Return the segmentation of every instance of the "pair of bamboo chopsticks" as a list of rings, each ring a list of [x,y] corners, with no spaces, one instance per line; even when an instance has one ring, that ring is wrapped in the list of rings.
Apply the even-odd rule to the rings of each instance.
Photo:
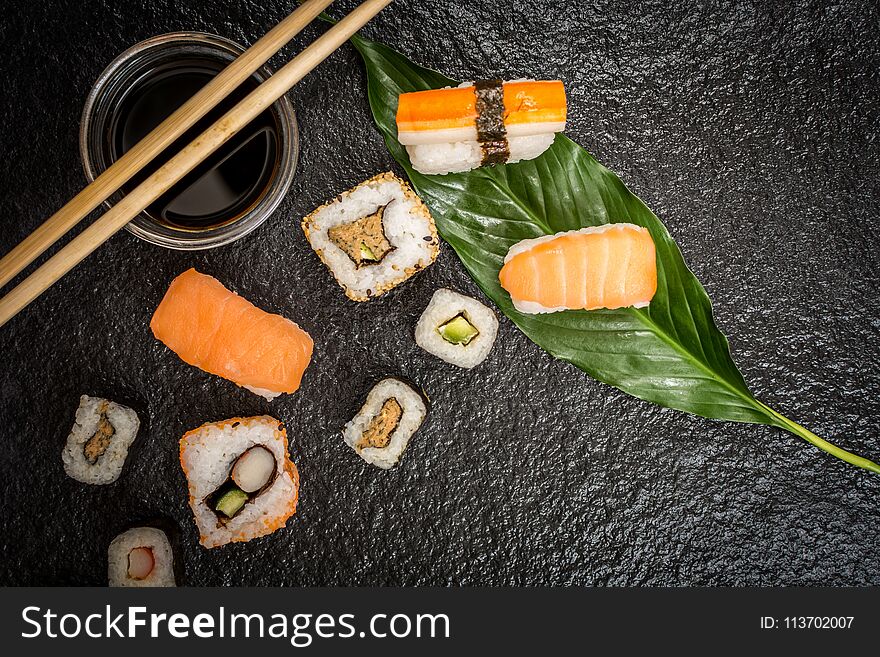
[[[48,260],[0,300],[0,327],[3,325],[130,221],[223,144],[275,102],[393,0],[366,0],[258,87],[181,151]],[[326,8],[334,0],[308,0],[230,64],[207,85],[118,160],[21,243],[0,260],[0,288],[8,282],[197,122],[268,60]]]

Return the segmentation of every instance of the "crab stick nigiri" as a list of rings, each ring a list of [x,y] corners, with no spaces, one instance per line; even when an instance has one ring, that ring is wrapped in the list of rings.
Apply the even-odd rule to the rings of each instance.
[[[284,393],[292,393],[299,388],[303,374],[310,361],[313,345],[311,337],[291,320],[261,310],[245,299],[227,289],[215,278],[190,269],[175,278],[153,316],[150,326],[155,336],[186,362],[212,374],[218,375],[269,399]]]
[[[502,287],[509,293],[517,310],[530,314],[546,313],[569,309],[612,309],[630,306],[643,307],[648,305],[657,290],[657,269],[654,243],[648,229],[627,223],[616,223],[559,233],[551,236],[524,240],[514,245],[507,254],[499,276]]]
[[[457,87],[400,94],[396,118],[399,142],[405,146],[415,169],[425,174],[441,174],[465,171],[485,165],[532,159],[544,152],[552,144],[555,134],[565,129],[567,107],[564,87],[562,81],[518,81],[482,80]]]

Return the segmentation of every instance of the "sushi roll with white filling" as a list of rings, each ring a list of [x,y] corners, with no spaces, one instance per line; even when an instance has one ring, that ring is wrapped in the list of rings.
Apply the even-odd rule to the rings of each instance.
[[[108,546],[108,578],[110,587],[176,587],[173,564],[173,553],[167,535],[159,529],[151,527],[139,527],[128,530],[116,537]]]
[[[423,423],[427,413],[427,408],[423,396],[409,385],[396,378],[385,378],[371,389],[363,406],[354,418],[346,424],[343,430],[344,441],[366,462],[383,469],[388,469],[397,464],[413,435]]]
[[[406,149],[413,167],[421,173],[441,175],[468,171],[483,166],[535,159],[552,145],[556,133],[564,131],[567,117],[567,102],[563,83],[559,81],[520,80],[508,82],[497,80],[478,80],[455,87],[406,93],[399,96],[396,120],[399,141]]]
[[[317,209],[303,219],[302,228],[312,248],[329,269],[348,297],[356,301],[368,301],[390,290],[433,262],[439,252],[439,241],[433,219],[427,208],[406,183],[390,173],[383,173],[364,182]]]
[[[437,289],[416,325],[415,338],[418,345],[423,349],[449,363],[469,369],[483,362],[493,347],[498,332],[498,321],[493,311],[475,299],[445,288]]]
[[[282,527],[295,512],[298,498],[299,478],[297,468],[289,458],[286,431],[282,423],[269,416],[237,418],[206,424],[185,434],[180,443],[180,462],[188,480],[189,500],[199,532],[202,545],[211,548],[234,542],[245,542],[271,533]]]
[[[76,413],[74,425],[67,439],[62,455],[65,472],[71,477],[83,483],[101,485],[113,483],[119,478],[140,424],[137,414],[129,408],[105,399],[82,395]]]

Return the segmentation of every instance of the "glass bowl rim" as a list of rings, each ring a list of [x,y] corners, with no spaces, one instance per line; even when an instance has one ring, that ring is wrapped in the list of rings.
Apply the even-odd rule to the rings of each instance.
[[[263,224],[278,208],[290,188],[298,163],[300,137],[295,113],[291,102],[286,93],[271,106],[279,121],[279,158],[276,171],[268,188],[251,209],[234,222],[200,231],[176,230],[160,226],[142,212],[125,226],[126,230],[145,241],[163,247],[178,250],[197,250],[214,248],[228,244],[245,236]],[[137,43],[118,55],[99,75],[87,96],[80,122],[79,149],[85,175],[90,183],[98,176],[96,159],[104,160],[93,151],[93,133],[100,111],[100,103],[107,93],[112,93],[112,83],[132,77],[131,67],[156,49],[177,46],[206,46],[236,58],[247,49],[233,40],[218,35],[195,31],[178,31],[155,36]],[[264,64],[255,72],[263,81],[272,75],[272,70]],[[121,198],[119,191],[103,202],[103,207],[108,209]]]

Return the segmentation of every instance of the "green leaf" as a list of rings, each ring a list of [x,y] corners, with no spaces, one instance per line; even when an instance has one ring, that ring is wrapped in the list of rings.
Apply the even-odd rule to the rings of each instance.
[[[880,466],[830,444],[754,399],[732,359],[726,338],[714,324],[710,300],[663,224],[616,176],[564,135],[557,135],[552,147],[537,159],[516,164],[481,168],[467,173],[428,177],[413,170],[404,148],[397,142],[395,116],[399,94],[459,84],[437,72],[420,67],[386,46],[356,36],[351,40],[366,62],[369,100],[374,118],[392,155],[405,168],[416,191],[430,207],[442,237],[451,245],[477,284],[529,338],[560,360],[567,360],[597,379],[644,400],[709,418],[774,425],[786,429],[847,462],[880,473]],[[531,316],[517,312],[497,279],[508,249],[520,240],[610,222],[629,222],[648,228],[657,247],[658,289],[648,308],[592,311],[569,311]]]

